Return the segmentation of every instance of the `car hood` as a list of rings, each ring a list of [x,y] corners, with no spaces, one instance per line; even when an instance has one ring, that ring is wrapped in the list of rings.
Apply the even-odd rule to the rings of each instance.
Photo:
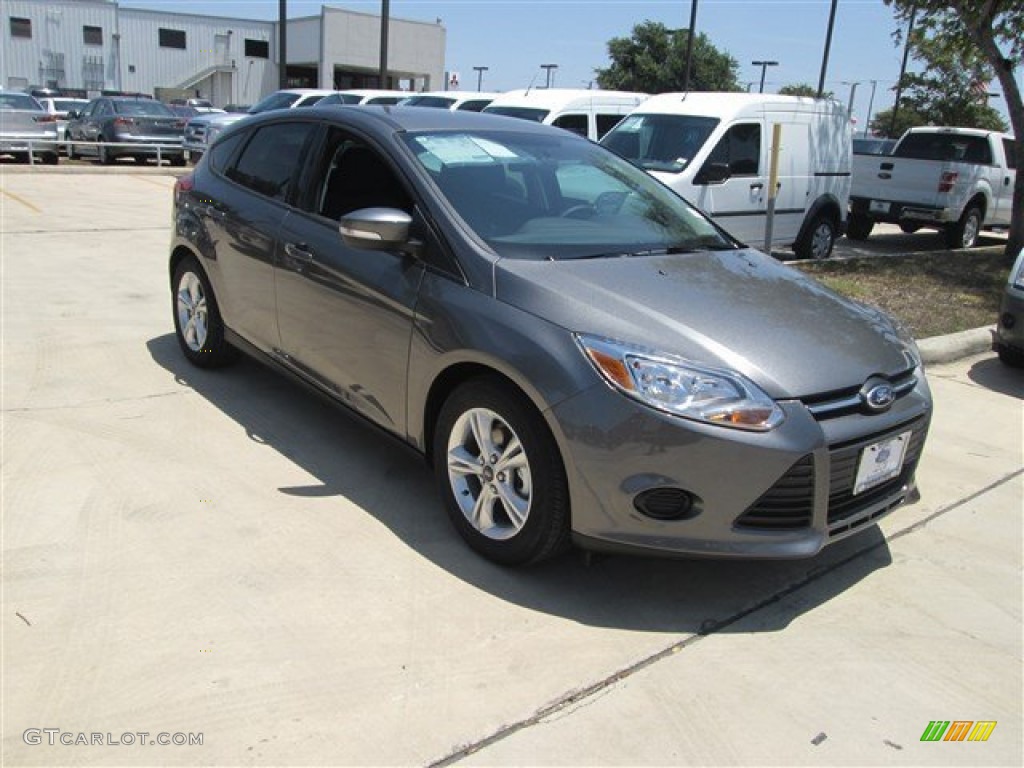
[[[902,340],[888,316],[838,295],[811,278],[754,250],[556,261],[501,260],[495,264],[495,297],[572,331],[614,339],[695,361],[736,370],[749,377],[774,398],[807,397],[861,386],[871,375],[895,376],[917,365],[918,357],[912,342]]]

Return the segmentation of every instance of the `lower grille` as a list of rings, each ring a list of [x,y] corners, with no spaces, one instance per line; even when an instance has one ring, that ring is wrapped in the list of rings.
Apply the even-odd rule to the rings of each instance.
[[[830,448],[829,494],[827,519],[830,535],[835,536],[881,517],[905,499],[897,497],[889,504],[878,505],[898,493],[912,478],[923,450],[928,428],[927,416],[894,428]],[[813,456],[808,454],[797,462],[764,494],[736,520],[736,527],[769,531],[792,530],[810,527],[813,516],[815,474]],[[908,430],[912,431],[900,476],[855,495],[853,491],[861,452],[868,445]]]

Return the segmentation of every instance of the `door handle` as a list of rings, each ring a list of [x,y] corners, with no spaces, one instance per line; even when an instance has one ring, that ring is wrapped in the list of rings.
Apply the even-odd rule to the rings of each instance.
[[[313,253],[308,250],[305,243],[300,244],[292,243],[285,244],[285,253],[292,258],[300,261],[311,262],[313,259]]]
[[[1009,186],[1010,184],[1010,177],[1008,176],[1006,177],[1004,177],[1004,186]]]
[[[750,184],[750,189],[753,190],[759,190],[764,188],[764,184],[761,182],[757,182]]]

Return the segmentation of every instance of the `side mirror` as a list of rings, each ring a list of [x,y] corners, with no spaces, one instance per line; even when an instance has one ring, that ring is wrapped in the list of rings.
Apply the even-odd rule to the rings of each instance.
[[[409,233],[412,223],[412,217],[405,212],[395,208],[376,207],[356,210],[342,217],[339,224],[339,232],[343,241],[350,247],[364,250],[399,251],[414,252],[419,244],[410,240]]]
[[[694,179],[694,184],[716,184],[721,183],[730,178],[731,174],[728,164],[719,162],[708,162],[703,166]]]

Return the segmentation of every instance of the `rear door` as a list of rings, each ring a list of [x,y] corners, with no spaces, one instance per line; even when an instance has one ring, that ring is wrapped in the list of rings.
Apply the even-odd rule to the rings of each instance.
[[[337,126],[326,127],[303,188],[307,189],[299,210],[293,211],[282,226],[276,285],[282,353],[287,364],[381,426],[404,436],[406,421],[407,370],[415,304],[424,269],[424,261],[399,253],[353,249],[344,244],[337,229],[341,216],[368,206],[398,208],[413,214],[413,200],[395,165],[368,141]]]
[[[995,209],[991,217],[991,223],[1002,225],[1009,225],[1012,214],[1012,201],[1017,171],[1017,161],[1015,144],[1011,139],[1004,137],[992,139],[1000,142],[1005,159],[1006,171],[1002,170],[1000,166],[996,166],[992,182],[994,187]]]

